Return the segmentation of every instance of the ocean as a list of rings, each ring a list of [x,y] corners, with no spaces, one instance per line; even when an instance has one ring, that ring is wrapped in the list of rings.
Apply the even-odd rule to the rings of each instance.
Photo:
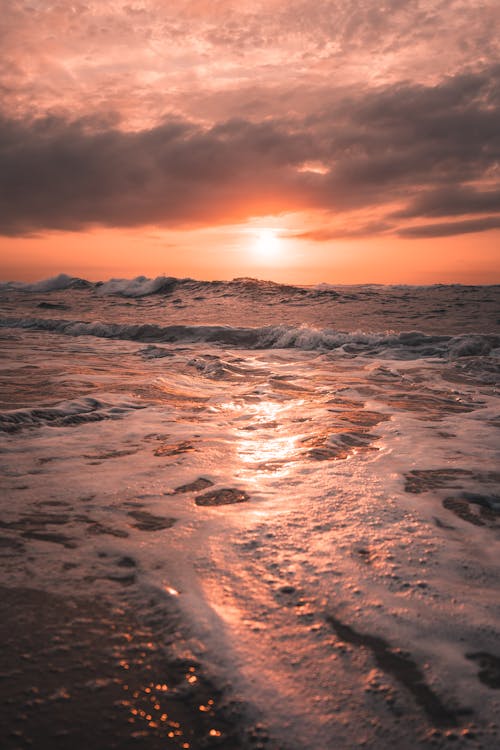
[[[497,748],[499,744],[500,689],[500,286],[286,285],[252,279],[209,281],[163,277],[93,282],[63,275],[37,283],[0,284],[0,456],[2,476],[0,539],[4,587],[74,602],[80,596],[117,612],[134,612],[138,628],[150,629],[168,663],[185,665],[185,680],[174,688],[175,700],[216,718],[210,703],[196,705],[200,683],[214,689],[223,723],[203,726],[198,740],[192,733],[189,716],[171,723],[159,697],[143,710],[147,684],[129,696],[130,667],[119,663],[109,679],[127,694],[118,707],[140,747],[258,747],[286,750],[448,746],[450,739],[465,747]],[[39,698],[45,708],[71,702],[74,687],[61,662],[60,683]],[[24,708],[26,737],[38,707]],[[224,744],[225,726],[237,724],[239,735]],[[18,736],[4,747],[24,747]]]

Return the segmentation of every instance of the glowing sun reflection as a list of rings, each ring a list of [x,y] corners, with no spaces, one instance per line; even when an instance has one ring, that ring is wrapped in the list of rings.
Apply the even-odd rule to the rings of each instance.
[[[279,421],[284,411],[290,409],[290,404],[285,405],[274,401],[261,401],[261,402],[245,406],[246,415],[250,418],[250,423],[239,428],[236,449],[238,457],[244,464],[254,466],[266,470],[283,472],[287,470],[286,465],[296,455],[296,447],[297,435],[281,434],[280,430],[281,426]],[[295,408],[304,402],[294,402]]]

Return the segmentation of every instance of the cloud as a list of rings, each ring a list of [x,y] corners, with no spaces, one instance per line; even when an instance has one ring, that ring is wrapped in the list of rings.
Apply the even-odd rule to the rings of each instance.
[[[0,230],[5,234],[23,234],[45,229],[78,229],[97,224],[112,226],[132,226],[154,223],[166,226],[189,226],[237,220],[265,211],[270,213],[301,206],[307,199],[306,180],[300,185],[294,167],[308,150],[308,136],[300,133],[284,132],[277,123],[254,124],[236,121],[224,123],[207,130],[186,121],[171,121],[154,128],[134,133],[125,132],[112,128],[93,130],[86,121],[70,123],[55,117],[27,123],[4,121],[0,124]]]
[[[390,224],[384,221],[371,221],[373,222],[361,223],[357,226],[349,226],[347,225],[335,227],[321,227],[302,232],[294,233],[292,236],[297,239],[301,239],[310,240],[318,242],[327,242],[340,239],[349,239],[365,237],[387,232],[393,228],[393,224]]]
[[[480,219],[475,219],[444,223],[428,224],[412,227],[403,228],[398,233],[399,237],[410,238],[432,238],[441,237],[471,233],[477,233],[495,229],[500,229],[500,216],[494,217],[487,217]]]
[[[377,4],[370,0],[249,0],[243,4],[230,1],[141,0],[140,4],[124,0],[74,0],[70,3],[17,0],[0,0],[0,45],[0,89],[3,113],[12,117],[53,114],[72,117],[103,111],[117,111],[129,128],[141,128],[159,123],[169,112],[213,122],[236,115],[243,116],[254,96],[242,102],[241,90],[257,87],[271,117],[282,114],[283,96],[293,98],[297,111],[309,111],[311,92],[317,93],[317,106],[323,101],[321,92],[339,86],[365,87],[367,82],[375,84],[405,80],[429,84],[448,75],[483,66],[500,58],[500,37],[494,33],[500,21],[499,0],[463,0],[388,0]],[[217,111],[213,112],[214,97],[221,95]]]
[[[448,185],[444,187],[419,193],[405,209],[397,211],[391,215],[395,218],[436,217],[478,213],[487,213],[500,210],[500,189],[486,190],[481,191],[469,186],[461,187],[454,185]]]
[[[463,216],[465,221],[448,224],[450,233],[468,231],[468,214],[499,212],[500,107],[499,64],[446,78],[431,86],[409,82],[364,88],[323,99],[321,109],[313,114],[268,117],[259,121],[238,117],[207,125],[191,118],[170,116],[156,126],[126,131],[106,116],[76,119],[50,116],[34,119],[1,119],[0,124],[0,233],[16,235],[52,229],[79,229],[90,226],[137,226],[151,224],[174,227],[188,227],[238,221],[254,216],[290,211],[317,210],[327,214],[329,224],[336,223],[335,236],[361,236],[369,232],[386,232],[397,219],[393,230],[403,236],[418,236],[419,227],[405,227],[405,220],[444,216]],[[370,220],[356,218],[351,226],[348,221],[355,211],[370,211]],[[320,173],[303,168],[309,163],[321,163]],[[496,229],[494,216],[480,226]],[[318,230],[314,239],[325,239],[325,230]],[[441,231],[425,224],[421,232]]]

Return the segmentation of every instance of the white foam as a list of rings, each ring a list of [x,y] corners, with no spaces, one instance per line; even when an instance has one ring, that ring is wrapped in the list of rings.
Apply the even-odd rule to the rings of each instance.
[[[181,325],[161,326],[153,323],[131,324],[108,323],[99,321],[76,321],[56,319],[26,317],[26,318],[0,318],[0,327],[22,328],[60,333],[71,336],[88,336],[145,342],[213,343],[227,346],[263,349],[297,349],[307,351],[336,351],[341,354],[359,354],[405,360],[411,360],[436,357],[454,359],[470,357],[497,357],[500,345],[500,336],[492,334],[465,334],[457,336],[430,335],[417,331],[397,333],[345,332],[328,329],[319,329],[304,325],[298,327],[281,325],[258,328],[225,326]]]

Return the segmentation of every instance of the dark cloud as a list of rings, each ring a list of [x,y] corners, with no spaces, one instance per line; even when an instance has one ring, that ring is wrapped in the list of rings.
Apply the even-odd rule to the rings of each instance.
[[[423,238],[442,237],[470,233],[477,233],[500,228],[500,216],[477,219],[465,220],[457,222],[453,222],[430,224],[404,228],[398,232],[400,237],[409,238]]]
[[[433,87],[407,83],[366,90],[327,102],[315,116],[272,118],[257,122],[239,118],[204,127],[182,118],[170,119],[155,127],[127,133],[108,121],[84,120],[73,122],[54,117],[28,121],[4,120],[0,122],[0,231],[5,234],[23,234],[46,229],[77,229],[91,225],[128,226],[149,224],[188,226],[228,222],[286,211],[320,209],[346,226],[342,213],[368,209],[378,217],[343,229],[330,230],[337,236],[354,236],[387,231],[393,219],[399,219],[395,232],[410,237],[479,231],[468,227],[497,228],[496,218],[404,228],[405,219],[499,213],[500,129],[500,65],[477,72],[447,78]],[[307,163],[322,163],[321,171],[307,170]],[[325,239],[325,230],[318,230],[315,239]]]
[[[307,192],[306,179],[301,187],[294,168],[308,151],[308,136],[281,131],[277,123],[254,125],[244,122],[229,122],[206,131],[183,121],[168,122],[150,130],[128,133],[113,129],[90,131],[79,122],[71,123],[52,118],[25,124],[5,121],[0,124],[0,230],[6,234],[20,234],[43,229],[78,229],[88,225],[129,226],[153,223],[173,226],[229,221],[257,214],[264,209],[269,213],[302,206]]]
[[[337,239],[359,238],[387,232],[393,228],[393,225],[383,221],[366,222],[354,227],[322,227],[306,231],[292,234],[293,238],[312,240],[318,242],[326,242]]]
[[[431,87],[405,83],[366,93],[357,100],[346,100],[328,113],[334,125],[332,142],[333,156],[337,163],[333,178],[340,186],[361,186],[366,189],[408,188],[414,193],[418,187],[433,187],[453,181],[458,184],[484,178],[490,170],[498,169],[500,154],[500,99],[497,81],[500,71],[500,66],[493,66],[480,74],[455,76]]]
[[[460,188],[453,185],[448,186],[434,190],[430,190],[417,195],[407,208],[391,214],[395,218],[436,217],[481,213],[487,213],[500,210],[500,189],[480,191],[471,187],[464,187]]]

